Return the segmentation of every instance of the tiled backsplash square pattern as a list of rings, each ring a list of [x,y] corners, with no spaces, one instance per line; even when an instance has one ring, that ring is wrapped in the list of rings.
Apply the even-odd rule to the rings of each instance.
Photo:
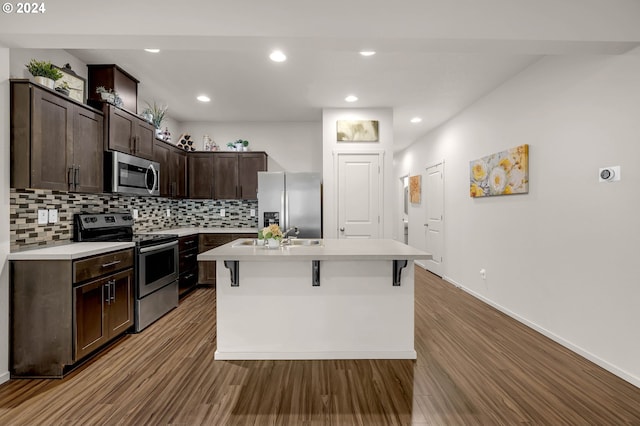
[[[59,243],[67,243],[73,238],[73,214],[83,212],[105,213],[110,212],[130,212],[137,208],[139,217],[134,225],[134,232],[148,232],[177,227],[257,228],[257,217],[250,217],[251,208],[257,210],[257,200],[176,200],[158,197],[145,197],[104,194],[83,194],[34,189],[10,189],[10,247],[12,251]],[[58,209],[58,223],[38,226],[37,215],[38,209]],[[225,209],[225,217],[220,216],[220,209]],[[169,218],[166,213],[167,208],[171,213]]]

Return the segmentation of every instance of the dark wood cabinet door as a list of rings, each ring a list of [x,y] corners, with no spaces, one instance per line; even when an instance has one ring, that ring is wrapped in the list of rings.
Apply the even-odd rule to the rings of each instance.
[[[131,154],[133,150],[133,139],[135,135],[135,130],[134,123],[135,117],[110,105],[106,105],[105,109],[105,113],[108,114],[108,149]]]
[[[188,155],[188,197],[192,199],[213,199],[213,159],[211,154],[201,153],[193,153]]]
[[[83,108],[76,106],[74,111],[73,130],[73,142],[72,146],[73,160],[73,182],[74,180],[73,190],[77,192],[102,193],[103,189],[103,116],[99,114]]]
[[[155,145],[153,150],[154,156],[153,160],[159,163],[160,167],[160,196],[164,197],[168,197],[172,196],[173,166],[171,159],[171,150],[169,145],[156,139],[153,144]]]
[[[265,153],[242,153],[238,155],[238,171],[239,199],[252,200],[257,199],[257,192],[258,186],[257,173],[260,171],[267,171],[267,157]]]
[[[213,155],[213,169],[214,199],[237,199],[239,195],[238,180],[238,155],[234,153],[217,153]]]
[[[75,345],[74,352],[74,360],[78,360],[98,348],[103,344],[108,341],[108,330],[106,322],[106,301],[108,289],[107,283],[108,279],[104,278],[74,288],[74,301],[75,317],[74,340]]]
[[[134,300],[133,269],[130,269],[108,277],[108,282],[111,286],[111,291],[107,293],[110,297],[108,305],[108,338],[110,339],[123,333],[131,327],[134,323]]]
[[[187,153],[179,149],[172,149],[170,158],[172,165],[174,181],[173,193],[173,197],[178,198],[186,198],[188,193],[187,182]]]
[[[135,139],[134,139],[132,155],[152,160],[154,155],[153,151],[155,138],[155,129],[152,125],[137,117],[136,116],[133,122],[135,129]]]
[[[74,104],[63,99],[54,94],[38,88],[32,88],[32,100],[33,104],[31,122],[32,129],[31,164],[31,187],[36,188],[49,189],[67,191],[72,183],[72,157],[71,148],[72,140]]]

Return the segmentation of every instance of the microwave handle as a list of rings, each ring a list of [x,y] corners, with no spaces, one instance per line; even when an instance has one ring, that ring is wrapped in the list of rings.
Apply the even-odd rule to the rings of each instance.
[[[151,188],[147,188],[147,190],[150,194],[154,191],[158,184],[158,173],[155,169],[153,165],[151,163],[147,169],[147,173],[151,172],[153,175],[153,184]]]

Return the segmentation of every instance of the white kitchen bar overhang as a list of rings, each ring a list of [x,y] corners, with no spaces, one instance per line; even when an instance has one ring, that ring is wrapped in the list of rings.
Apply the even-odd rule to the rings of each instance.
[[[215,360],[315,359],[415,359],[414,336],[414,259],[431,259],[430,254],[395,241],[384,239],[351,239],[293,240],[292,244],[273,249],[255,245],[251,239],[232,242],[198,255],[198,262],[217,261],[216,289],[217,341]]]

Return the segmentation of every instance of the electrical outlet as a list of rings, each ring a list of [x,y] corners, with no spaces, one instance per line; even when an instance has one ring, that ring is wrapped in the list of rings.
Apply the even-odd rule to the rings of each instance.
[[[254,209],[250,209],[250,217],[255,217],[256,215],[256,210]]]
[[[170,209],[168,207],[166,210],[166,217],[170,217],[171,215]]]
[[[220,209],[220,217],[225,217],[226,214],[225,209]]]
[[[39,209],[38,212],[38,224],[41,225],[46,225],[48,222],[48,210],[43,209]]]
[[[480,275],[483,280],[486,280],[486,271],[485,269],[481,269],[480,271]]]
[[[58,210],[56,209],[49,209],[48,212],[48,222],[51,223],[57,223],[58,221]]]
[[[133,209],[132,213],[133,219],[138,219],[139,216],[138,209]]]

